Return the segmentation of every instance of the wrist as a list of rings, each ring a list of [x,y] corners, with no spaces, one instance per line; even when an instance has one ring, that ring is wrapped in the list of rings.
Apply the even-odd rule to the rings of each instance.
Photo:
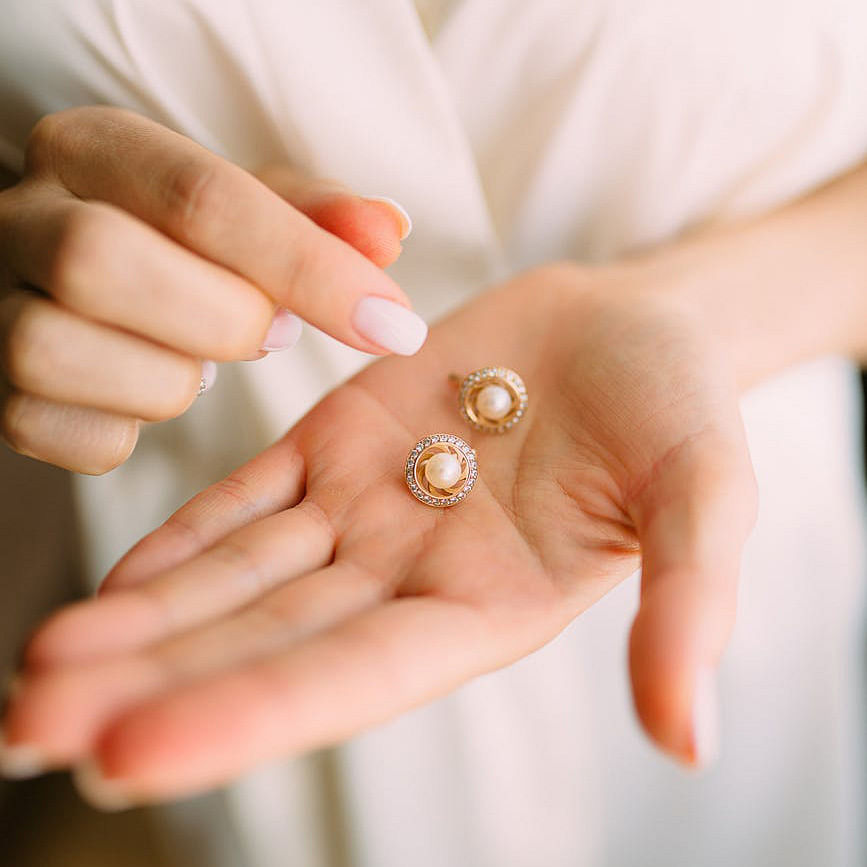
[[[714,344],[727,358],[739,387],[743,390],[797,361],[796,347],[791,344],[773,313],[773,305],[769,298],[767,305],[755,303],[760,299],[749,298],[755,289],[738,276],[726,274],[727,264],[712,250],[683,248],[678,246],[661,250],[650,256],[626,264],[622,275],[635,304],[664,304],[674,313],[687,320],[704,341]]]
[[[829,202],[829,190],[761,218],[704,232],[625,263],[621,268],[634,292],[666,298],[688,310],[709,336],[722,342],[731,356],[739,383],[743,389],[794,364],[825,355],[843,355],[862,360],[867,354],[867,257],[846,222],[846,202]]]

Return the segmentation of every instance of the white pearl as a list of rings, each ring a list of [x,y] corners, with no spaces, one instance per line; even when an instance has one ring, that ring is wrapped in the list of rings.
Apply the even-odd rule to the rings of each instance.
[[[512,399],[509,391],[500,385],[490,384],[481,389],[477,395],[475,401],[477,411],[487,419],[499,420],[507,416],[512,407]]]
[[[448,453],[437,453],[428,460],[425,466],[425,475],[427,480],[432,486],[442,489],[447,489],[453,486],[461,476],[461,465],[457,458]]]

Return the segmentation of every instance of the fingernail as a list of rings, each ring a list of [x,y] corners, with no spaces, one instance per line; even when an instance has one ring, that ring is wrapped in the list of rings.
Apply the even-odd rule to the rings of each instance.
[[[134,801],[120,783],[106,779],[96,762],[91,760],[82,763],[75,768],[72,775],[75,786],[81,797],[89,804],[95,808],[107,812],[115,812],[128,809],[134,805]]]
[[[693,764],[698,768],[705,768],[714,763],[718,757],[720,740],[719,733],[719,712],[715,672],[710,667],[702,666],[698,671],[693,698]]]
[[[353,318],[353,325],[357,332],[373,343],[391,352],[401,355],[413,355],[422,347],[427,335],[427,325],[417,314],[402,305],[381,297],[370,296],[363,299],[356,306]]]
[[[217,364],[211,360],[202,361],[200,388],[199,386],[198,396],[201,396],[211,388],[217,380],[218,372]]]
[[[278,308],[264,340],[262,350],[271,352],[285,350],[295,345],[301,336],[302,326],[301,319],[284,308]]]
[[[0,734],[0,776],[10,780],[21,780],[31,778],[44,773],[48,765],[41,753],[37,748],[25,744],[11,745],[7,744],[4,737]]]
[[[405,208],[392,198],[380,196],[364,196],[367,201],[384,203],[391,207],[395,212],[399,219],[401,226],[401,231],[400,240],[403,241],[410,235],[413,226],[411,218]]]

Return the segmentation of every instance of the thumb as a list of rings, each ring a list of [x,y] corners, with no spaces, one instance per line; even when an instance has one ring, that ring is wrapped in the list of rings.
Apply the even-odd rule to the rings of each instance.
[[[718,747],[715,671],[734,623],[742,548],[755,520],[756,496],[754,476],[741,428],[736,437],[707,431],[684,443],[662,463],[632,507],[642,551],[641,601],[630,639],[630,666],[635,707],[644,728],[659,746],[692,767],[712,763]]]
[[[402,250],[401,243],[410,233],[413,223],[404,208],[392,199],[384,197],[364,197],[354,193],[336,181],[309,177],[286,165],[268,165],[256,173],[259,179],[323,229],[345,241],[378,266],[384,268],[396,261]]]

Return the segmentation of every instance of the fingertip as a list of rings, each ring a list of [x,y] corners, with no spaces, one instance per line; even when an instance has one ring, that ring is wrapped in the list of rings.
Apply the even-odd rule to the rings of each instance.
[[[133,593],[119,593],[93,600],[87,600],[72,604],[53,615],[34,635],[24,653],[28,672],[41,672],[51,668],[106,658],[121,651],[130,649],[152,638],[159,630],[159,615],[156,608],[141,595]]]
[[[685,647],[651,645],[641,623],[637,619],[630,644],[630,663],[633,698],[636,713],[647,735],[662,751],[690,769],[703,770],[712,766],[718,759],[720,744],[719,711],[716,674],[713,666],[700,660]]]
[[[106,777],[99,764],[96,760],[90,759],[81,763],[73,770],[72,777],[74,786],[82,799],[93,808],[105,812],[119,812],[135,806],[136,801],[122,783]]]
[[[26,644],[23,655],[26,669],[31,672],[38,672],[53,665],[62,658],[64,649],[74,643],[78,636],[79,608],[86,603],[73,603],[73,604],[53,614],[37,628]]]
[[[704,769],[713,765],[718,759],[720,746],[719,706],[716,674],[712,667],[700,664],[696,674],[692,705],[692,765],[698,769]]]
[[[693,749],[690,675],[688,671],[689,663],[682,649],[674,646],[670,641],[660,641],[658,624],[652,613],[643,607],[634,621],[630,637],[630,669],[634,707],[643,728],[654,743],[667,754],[686,764],[692,761]]]
[[[352,323],[356,332],[364,338],[387,352],[410,357],[419,351],[427,339],[428,328],[423,319],[410,309],[389,299],[375,296],[368,296],[359,301],[354,311]]]
[[[88,784],[88,795],[101,804],[105,793],[110,804],[115,793],[124,802],[131,804],[184,797],[221,780],[213,776],[213,768],[221,761],[215,756],[225,752],[214,748],[215,741],[222,744],[227,733],[222,732],[219,721],[213,729],[203,724],[206,715],[192,713],[194,725],[188,724],[183,711],[187,707],[183,699],[169,695],[159,698],[152,698],[122,712],[104,728],[95,744],[84,782]],[[220,709],[215,707],[209,718],[220,721]]]
[[[411,217],[404,207],[395,200],[389,197],[379,196],[365,196],[364,199],[368,202],[380,205],[387,207],[393,218],[396,219],[399,230],[399,240],[402,241],[406,240],[412,232],[413,224]]]
[[[0,778],[8,780],[23,780],[32,778],[40,775],[48,769],[48,764],[39,749],[31,745],[22,743],[14,744],[7,743],[5,736],[0,734]]]
[[[385,196],[362,196],[354,193],[344,184],[328,178],[312,178],[282,164],[271,164],[263,167],[256,173],[257,177],[290,204],[304,214],[320,227],[351,245],[379,267],[384,268],[394,262],[401,254],[401,241],[408,237],[412,229],[412,221],[405,208],[392,198]]]
[[[53,675],[40,672],[33,672],[22,678],[15,696],[10,699],[4,713],[2,737],[2,748],[0,752],[0,773],[6,777],[21,779],[37,775],[60,764],[58,760],[64,750],[64,733],[57,724],[57,715],[51,713],[54,691],[52,683],[57,680]],[[58,740],[61,744],[60,750],[56,749]]]
[[[274,352],[286,350],[294,346],[300,338],[303,328],[302,320],[285,308],[279,307],[275,313],[273,320],[264,340],[262,348],[263,352]]]
[[[380,268],[385,268],[397,260],[402,252],[401,241],[408,224],[403,216],[390,204],[384,201],[352,195],[348,193],[328,196],[315,206],[310,208],[308,214],[319,226],[347,243]]]

